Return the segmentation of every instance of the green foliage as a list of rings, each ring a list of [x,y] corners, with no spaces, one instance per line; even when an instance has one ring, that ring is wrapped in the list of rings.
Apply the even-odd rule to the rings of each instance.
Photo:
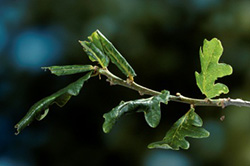
[[[87,81],[90,77],[92,73],[92,72],[87,73],[87,74],[76,81],[70,84],[66,87],[49,96],[42,99],[36,103],[30,108],[28,112],[15,126],[16,130],[17,130],[16,134],[18,134],[34,120],[34,119],[41,120],[46,116],[49,110],[49,106],[55,103],[59,106],[62,107],[66,104],[71,97],[72,96],[77,96],[79,93],[85,81]]]
[[[147,147],[152,148],[159,148],[166,149],[179,150],[179,148],[188,149],[189,147],[189,142],[184,138],[186,137],[199,138],[205,138],[209,136],[209,132],[202,128],[201,128],[203,123],[201,118],[200,118],[198,114],[196,114],[194,108],[191,108],[188,112],[177,121],[174,124],[171,128],[166,134],[162,141],[152,143]]]
[[[65,66],[54,66],[46,67],[42,67],[42,69],[47,70],[47,69],[51,71],[51,73],[56,75],[58,76],[69,75],[85,72],[94,70],[94,67],[91,65],[69,65]]]
[[[55,103],[61,107],[65,105],[72,96],[77,96],[79,93],[85,81],[87,81],[92,76],[96,76],[102,74],[108,77],[108,81],[113,84],[117,84],[136,90],[141,93],[145,92],[148,94],[152,95],[152,97],[134,100],[125,102],[123,101],[109,112],[102,115],[105,119],[103,126],[103,131],[106,133],[110,132],[115,123],[123,116],[129,113],[142,112],[148,125],[153,128],[157,127],[160,122],[161,116],[160,103],[168,104],[170,100],[176,101],[177,96],[170,95],[169,91],[165,90],[160,93],[139,85],[133,82],[133,77],[136,76],[135,72],[126,60],[113,45],[101,32],[97,30],[88,37],[89,41],[79,41],[91,61],[98,63],[101,67],[89,65],[77,65],[59,66],[43,67],[43,69],[52,71],[50,72],[58,76],[68,75],[85,72],[90,72],[78,80],[72,83],[66,87],[51,95],[35,103],[24,117],[15,127],[17,130],[17,134],[32,122],[34,119],[41,120],[48,114],[49,106]],[[226,64],[218,63],[223,51],[220,41],[215,38],[210,41],[205,40],[204,42],[203,49],[200,49],[201,73],[195,72],[196,80],[198,86],[203,94],[205,94],[209,99],[218,96],[222,93],[228,93],[228,89],[226,85],[219,83],[214,84],[217,78],[232,74],[232,67]],[[189,148],[189,143],[184,137],[201,138],[209,137],[209,132],[202,128],[202,120],[193,108],[194,102],[189,100],[185,102],[192,104],[191,109],[183,116],[178,120],[177,120],[166,134],[162,141],[152,143],[148,146],[150,149],[155,148],[169,149],[176,150]],[[124,80],[110,73],[107,68],[110,60],[120,69],[122,73],[126,75],[131,80]],[[183,100],[177,100],[181,102]],[[206,102],[204,99],[203,103]]]
[[[196,81],[198,86],[203,94],[205,94],[207,98],[212,98],[218,96],[222,93],[226,94],[227,92],[228,94],[229,90],[227,86],[223,84],[219,83],[214,84],[218,77],[219,78],[223,77],[227,75],[231,75],[232,73],[232,67],[229,65],[222,63],[218,63],[223,51],[223,48],[220,41],[215,38],[210,41],[206,40],[204,40],[203,51],[200,47],[200,53],[201,69],[201,73],[195,72]]]
[[[105,114],[104,115],[105,121],[103,125],[103,131],[106,133],[110,132],[110,131],[116,122],[124,115],[128,113],[135,112],[144,112],[145,119],[149,126],[153,128],[157,127],[160,121],[161,117],[160,103],[164,103],[167,104],[169,100],[169,91],[164,90],[160,95],[159,95],[144,99],[140,99],[132,101],[124,102],[123,101],[109,112]]]

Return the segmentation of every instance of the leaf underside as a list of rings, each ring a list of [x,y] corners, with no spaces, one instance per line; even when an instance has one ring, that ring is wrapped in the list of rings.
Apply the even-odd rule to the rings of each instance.
[[[210,41],[209,41],[205,39],[204,42],[203,49],[200,48],[200,55],[201,69],[201,73],[195,72],[196,82],[199,88],[204,95],[208,98],[212,98],[218,96],[222,93],[226,94],[227,92],[228,94],[229,90],[227,86],[221,83],[216,83],[215,85],[215,81],[219,78],[232,74],[232,68],[230,65],[222,63],[218,63],[219,60],[222,55],[223,51],[223,48],[220,41],[215,38]]]
[[[197,115],[192,107],[188,112],[177,121],[175,122],[171,128],[166,134],[162,141],[155,142],[148,145],[148,148],[152,149],[153,148],[170,149],[175,150],[179,150],[179,148],[186,149],[190,148],[189,147],[189,142],[184,138],[186,137],[199,138],[205,138],[209,136],[209,132],[207,131],[203,128],[201,128],[203,123],[201,118],[200,118],[198,114]]]
[[[91,65],[67,65],[65,66],[54,66],[46,67],[42,67],[42,69],[47,70],[47,69],[51,71],[51,73],[56,75],[59,76],[70,75],[84,72],[93,71],[94,69],[95,68]]]
[[[61,107],[62,107],[68,102],[72,95],[73,96],[77,96],[79,93],[85,81],[87,81],[90,77],[92,73],[92,72],[87,73],[87,74],[76,81],[70,84],[64,88],[49,96],[42,99],[36,103],[31,107],[27,113],[15,126],[17,132],[15,133],[18,134],[33,121],[35,120],[33,119],[41,120],[46,116],[49,110],[49,106],[55,103],[56,104]]]
[[[122,101],[118,106],[114,108],[109,112],[105,114],[104,115],[105,121],[103,125],[103,131],[106,133],[110,132],[115,123],[124,115],[128,113],[135,112],[144,112],[145,119],[149,126],[153,128],[157,127],[159,123],[161,118],[160,103],[164,103],[167,104],[169,100],[169,91],[164,90],[164,91],[159,95],[144,99],[140,99],[132,101],[124,102]]]

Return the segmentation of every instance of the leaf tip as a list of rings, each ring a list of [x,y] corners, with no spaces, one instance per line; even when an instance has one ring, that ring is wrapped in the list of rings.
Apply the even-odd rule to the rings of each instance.
[[[205,129],[206,133],[205,131],[203,138],[206,138],[210,136],[210,132],[206,130]]]
[[[41,69],[45,71],[49,69],[49,67],[41,67]]]
[[[147,146],[149,150],[150,149],[154,149],[154,145],[152,143]]]
[[[20,132],[19,125],[17,123],[14,127],[16,131],[15,134],[16,135],[18,135]]]
[[[151,149],[158,149],[173,150],[179,150],[179,147],[175,148],[171,147],[170,145],[166,143],[162,143],[162,141],[158,141],[160,142],[154,142],[148,145],[148,148]]]
[[[110,130],[106,129],[108,128],[103,127],[103,132],[106,134],[110,132]]]
[[[105,120],[102,127],[103,128],[103,132],[105,133],[109,133],[111,130],[114,122],[111,122],[113,121],[109,119],[108,114],[109,113],[105,113],[103,116],[103,117]]]
[[[107,134],[108,133],[111,131],[112,127],[113,126],[111,126],[105,122],[104,122],[103,126],[102,129],[103,127],[103,132]]]
[[[83,41],[79,40],[78,41],[85,49],[86,44],[84,43],[87,41]]]

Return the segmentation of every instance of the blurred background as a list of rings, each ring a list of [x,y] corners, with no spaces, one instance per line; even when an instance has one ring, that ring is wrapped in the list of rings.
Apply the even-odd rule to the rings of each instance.
[[[104,166],[112,164],[123,166],[237,166],[250,166],[250,108],[229,107],[224,109],[199,107],[195,110],[203,119],[205,128],[210,132],[211,136],[206,139],[188,139],[191,145],[189,150],[172,151],[147,149],[148,144],[162,139],[171,125],[189,109],[189,105],[170,102],[168,106],[162,105],[162,119],[160,124],[155,130],[147,126],[142,113],[134,114],[125,117],[120,120],[109,134],[104,134],[102,130],[103,114],[109,111],[122,100],[126,101],[141,98],[137,92],[118,86],[109,86],[104,77],[99,81],[97,77],[89,80],[84,86],[79,96],[73,98],[62,108],[53,105],[47,117],[40,122],[35,121],[18,136],[14,135],[14,126],[25,114],[31,105],[42,98],[51,94],[77,79],[80,75],[57,77],[41,70],[41,66],[79,64],[91,64],[77,40],[85,40],[94,31],[98,29],[112,42],[128,61],[137,73],[136,82],[147,87],[157,90],[168,89],[173,95],[177,92],[190,97],[205,98],[196,86],[194,72],[200,72],[199,49],[205,38],[209,40],[216,37],[222,41],[224,51],[221,61],[232,65],[234,69],[233,75],[219,80],[229,86],[230,93],[221,97],[242,98],[250,101],[250,70],[249,66],[250,58],[250,1],[216,0],[79,0],[72,1],[49,0],[0,0],[0,166],[76,166],[83,165]],[[119,76],[125,78],[114,66],[110,64],[110,70]],[[224,121],[219,121],[222,115],[226,115]]]

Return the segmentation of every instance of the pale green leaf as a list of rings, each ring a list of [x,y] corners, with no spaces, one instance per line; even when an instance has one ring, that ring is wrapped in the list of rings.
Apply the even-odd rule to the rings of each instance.
[[[65,66],[54,66],[46,67],[42,67],[42,69],[47,70],[47,69],[51,71],[51,73],[57,75],[57,76],[70,75],[79,73],[86,72],[94,70],[94,67],[91,65],[67,65]]]
[[[219,78],[232,74],[232,68],[229,64],[219,63],[219,60],[222,55],[223,51],[223,48],[220,41],[215,38],[210,41],[206,40],[204,40],[204,42],[203,49],[200,49],[200,51],[201,73],[195,72],[196,82],[199,88],[204,95],[208,98],[212,98],[218,96],[222,93],[226,94],[227,92],[228,94],[229,90],[227,86],[221,83],[215,83],[215,81]]]
[[[116,65],[123,73],[124,74],[128,77],[132,79],[136,74],[132,67],[130,65],[127,61],[114,46],[98,29],[97,31],[99,40],[101,41],[101,45],[106,55],[110,58],[112,63]]]
[[[198,113],[197,115],[192,107],[188,112],[177,121],[175,122],[171,128],[166,134],[162,141],[155,142],[148,145],[150,149],[154,148],[169,149],[175,150],[179,150],[179,148],[186,149],[190,148],[189,147],[189,142],[184,138],[186,137],[199,138],[205,138],[209,136],[209,132],[207,131],[203,128],[201,128],[203,124],[202,120],[199,116]]]
[[[167,104],[169,100],[169,91],[164,90],[160,95],[159,95],[144,99],[140,99],[132,101],[124,102],[122,101],[118,106],[114,108],[109,112],[105,114],[104,115],[105,121],[103,125],[103,131],[106,133],[110,132],[110,131],[116,122],[124,115],[128,113],[135,112],[144,112],[145,119],[149,126],[155,128],[159,123],[161,118],[160,103],[164,103]]]
[[[19,134],[21,130],[22,130],[27,126],[35,119],[40,120],[44,118],[47,114],[49,110],[49,106],[55,103],[59,106],[62,107],[66,104],[71,97],[72,96],[77,96],[79,93],[85,81],[87,81],[91,76],[92,72],[87,73],[87,74],[76,81],[70,84],[66,87],[49,96],[42,99],[36,103],[31,107],[27,113],[15,126],[16,130],[17,130],[16,134]]]

